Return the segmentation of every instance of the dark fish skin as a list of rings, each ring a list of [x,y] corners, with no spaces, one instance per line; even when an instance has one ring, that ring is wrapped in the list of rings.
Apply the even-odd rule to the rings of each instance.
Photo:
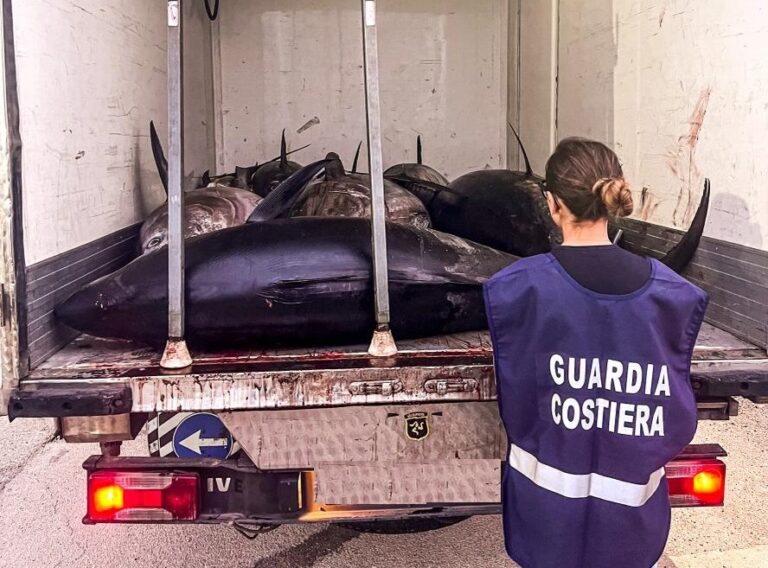
[[[250,176],[249,180],[251,189],[258,195],[265,197],[280,185],[280,184],[294,173],[302,168],[300,164],[287,160],[287,147],[285,135],[285,130],[283,130],[281,140],[281,151],[279,160],[269,162],[258,167]]]
[[[550,215],[542,190],[542,179],[532,175],[504,169],[473,171],[456,179],[448,186],[453,192],[465,198],[462,210],[447,207],[441,213],[442,224],[437,228],[519,256],[529,256],[549,251],[560,239],[560,233]]]
[[[549,251],[552,245],[560,241],[560,234],[549,213],[542,191],[542,179],[536,176],[508,170],[480,170],[463,175],[447,186],[405,177],[390,178],[416,195],[426,206],[435,229],[462,237],[519,256],[529,256]]]
[[[417,136],[417,159],[416,163],[405,163],[397,164],[388,168],[384,173],[385,178],[392,177],[406,177],[438,184],[443,185],[449,185],[448,179],[434,169],[428,166],[423,164],[423,153],[422,149],[421,136]]]
[[[250,181],[250,186],[254,193],[262,197],[266,197],[270,193],[292,174],[301,169],[301,165],[292,161],[287,161],[283,164],[280,160],[266,163],[258,167],[251,176]]]
[[[429,166],[416,163],[402,163],[390,167],[384,173],[385,178],[391,178],[403,176],[447,186],[449,182],[447,178]]]
[[[358,218],[309,218],[280,219],[244,225],[193,239],[186,244],[186,338],[194,348],[213,348],[219,346],[316,345],[366,343],[374,330],[370,221]],[[418,337],[486,328],[482,284],[492,275],[514,261],[515,257],[450,235],[387,222],[389,277],[393,332],[396,338]],[[167,248],[138,258],[116,272],[91,283],[56,308],[56,315],[70,327],[97,336],[129,339],[161,347],[166,339],[167,317]]]

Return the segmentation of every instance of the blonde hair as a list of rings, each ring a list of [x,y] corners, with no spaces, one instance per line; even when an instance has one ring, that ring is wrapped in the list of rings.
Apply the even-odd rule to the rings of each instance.
[[[546,164],[546,189],[563,201],[568,208],[579,221],[588,221],[608,217],[621,217],[631,215],[634,206],[630,187],[624,177],[621,165],[615,153],[602,143],[588,139],[571,137],[561,141]]]

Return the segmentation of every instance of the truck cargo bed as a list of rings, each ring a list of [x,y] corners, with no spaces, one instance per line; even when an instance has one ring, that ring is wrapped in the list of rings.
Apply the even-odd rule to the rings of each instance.
[[[159,367],[159,352],[130,343],[80,336],[33,371],[22,383],[22,390],[27,392],[50,388],[95,389],[118,385],[130,386],[133,412],[319,407],[364,404],[493,400],[496,395],[490,339],[486,331],[456,334],[398,342],[399,353],[391,358],[371,358],[364,345],[337,347],[237,351],[194,354],[195,364],[184,372],[166,372]],[[757,397],[768,395],[768,358],[765,351],[709,324],[704,324],[694,354],[691,382],[698,396],[705,397],[739,395]]]

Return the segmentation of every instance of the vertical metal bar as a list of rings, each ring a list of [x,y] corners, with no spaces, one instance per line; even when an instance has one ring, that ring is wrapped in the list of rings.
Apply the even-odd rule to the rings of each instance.
[[[372,247],[376,328],[369,351],[372,355],[383,356],[395,354],[396,348],[389,328],[390,318],[385,211],[383,177],[379,85],[376,13],[376,0],[361,0],[363,23],[364,76],[365,84],[369,166],[371,182],[372,237]]]
[[[27,374],[29,362],[27,328],[26,269],[23,241],[22,201],[22,142],[20,134],[20,124],[13,25],[13,6],[11,0],[2,0],[0,15],[0,90],[0,204],[0,292],[0,309],[2,313],[2,330],[0,334],[0,416],[8,413],[8,397],[18,386],[20,378]]]
[[[184,212],[183,173],[183,50],[182,27],[182,0],[168,0],[167,70],[169,141],[168,170],[168,340],[161,362],[162,366],[168,368],[181,368],[190,365],[192,361],[184,341],[184,243],[183,230]]]

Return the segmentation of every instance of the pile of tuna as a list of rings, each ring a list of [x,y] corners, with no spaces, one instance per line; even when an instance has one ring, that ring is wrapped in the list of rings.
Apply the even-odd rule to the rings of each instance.
[[[186,334],[192,347],[367,343],[375,326],[371,253],[371,176],[357,172],[357,154],[349,173],[335,153],[304,167],[288,159],[284,134],[279,158],[212,178],[206,172],[201,188],[185,192],[186,283]],[[526,172],[487,169],[468,173],[449,183],[443,175],[422,163],[421,140],[417,140],[417,162],[391,166],[384,174],[392,332],[396,338],[418,337],[486,328],[481,285],[493,274],[520,257],[547,252],[560,236],[550,217],[542,191],[542,179],[534,175],[524,151]],[[161,347],[167,338],[167,208],[165,204],[150,215],[140,230],[142,255],[121,269],[87,285],[55,309],[58,316],[68,326],[96,336],[129,339]],[[707,190],[690,231],[663,260],[678,269],[690,261],[703,229],[709,195]],[[167,163],[153,126],[152,147],[161,177],[167,191]]]

